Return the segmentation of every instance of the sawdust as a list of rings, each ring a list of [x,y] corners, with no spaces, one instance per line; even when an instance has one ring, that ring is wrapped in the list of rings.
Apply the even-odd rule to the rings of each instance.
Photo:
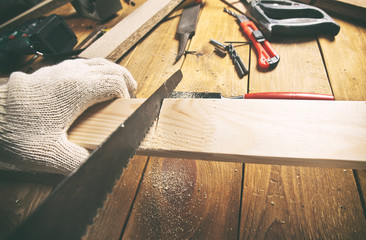
[[[160,150],[167,151],[172,150],[176,151],[183,150],[183,151],[187,150],[200,152],[210,147],[214,141],[215,127],[213,121],[214,117],[213,114],[216,110],[215,107],[206,107],[205,109],[201,108],[201,105],[194,101],[187,103],[185,102],[190,100],[181,100],[183,103],[176,102],[176,104],[168,105],[165,103],[161,112],[156,130],[152,134],[148,134],[139,149],[152,150]],[[188,106],[193,114],[188,115],[186,109]],[[204,114],[194,114],[194,112],[204,112]],[[201,101],[199,98],[197,101]]]
[[[158,161],[145,173],[144,186],[151,186],[142,188],[142,195],[143,201],[138,201],[136,210],[137,224],[143,227],[144,236],[153,239],[161,238],[176,239],[184,239],[200,232],[199,223],[202,219],[199,209],[204,209],[205,201],[200,200],[207,198],[207,194],[201,191],[202,185],[196,185],[196,174],[194,162],[189,160],[174,160],[174,164],[170,164],[163,161]],[[203,198],[197,198],[197,194]]]

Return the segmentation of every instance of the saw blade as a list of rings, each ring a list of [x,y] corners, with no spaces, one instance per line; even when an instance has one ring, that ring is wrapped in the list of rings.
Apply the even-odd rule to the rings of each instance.
[[[153,94],[122,124],[101,144],[77,170],[60,183],[50,195],[17,229],[9,239],[81,239],[87,227],[92,221],[97,212],[98,208],[102,207],[107,195],[112,189],[115,184],[117,178],[122,174],[123,170],[129,162],[129,158],[133,156],[136,150],[150,128],[158,117],[163,99],[169,96],[182,79],[182,73],[179,69]]]

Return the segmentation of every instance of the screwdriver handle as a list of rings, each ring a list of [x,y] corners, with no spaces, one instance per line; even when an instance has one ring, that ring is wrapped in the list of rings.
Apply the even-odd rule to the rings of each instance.
[[[264,37],[253,22],[251,21],[244,21],[240,23],[240,24],[245,34],[249,37],[253,44],[255,48],[258,55],[258,63],[260,68],[265,69],[272,69],[276,67],[280,59],[279,55],[276,53],[268,41],[264,39]],[[260,33],[260,37],[256,36],[255,34],[256,34]]]

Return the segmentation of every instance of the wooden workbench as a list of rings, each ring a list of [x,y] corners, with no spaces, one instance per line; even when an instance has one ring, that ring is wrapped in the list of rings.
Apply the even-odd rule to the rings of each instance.
[[[142,156],[135,156],[100,211],[93,224],[88,229],[84,239],[281,239],[366,239],[366,172],[361,170],[248,164]],[[229,57],[221,58],[214,53],[214,48],[209,42],[210,38],[220,41],[246,41],[234,19],[222,11],[226,4],[218,0],[205,1],[198,24],[196,35],[190,43],[189,49],[197,54],[188,54],[174,65],[179,43],[175,37],[180,11],[175,12],[155,28],[122,58],[120,64],[128,68],[138,83],[137,98],[146,98],[173,73],[180,67],[185,77],[176,91],[220,92],[227,97],[252,92],[281,91],[298,91],[333,94],[337,100],[366,101],[366,27],[347,20],[336,18],[341,27],[340,33],[333,39],[324,36],[318,37],[277,39],[272,45],[282,58],[278,67],[270,72],[260,71],[257,67],[255,51],[249,52],[249,46],[237,47],[238,52],[250,70],[249,76],[239,79]],[[54,185],[27,181],[0,178],[0,239],[4,238],[39,204],[46,198]],[[94,21],[78,17],[69,4],[55,11],[67,20],[82,41],[97,25]],[[108,24],[112,25],[145,2],[136,0],[136,7],[123,3],[124,8]]]

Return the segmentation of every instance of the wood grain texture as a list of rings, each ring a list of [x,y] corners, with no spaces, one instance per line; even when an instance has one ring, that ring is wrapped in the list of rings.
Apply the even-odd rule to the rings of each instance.
[[[137,152],[167,156],[172,155],[192,158],[230,161],[275,164],[313,166],[344,167],[365,168],[366,152],[366,102],[289,101],[281,100],[276,101],[256,100],[248,101],[222,100],[165,100],[162,107],[157,126],[152,136],[147,136]]]
[[[137,191],[148,157],[136,156],[130,160],[130,163],[114,187],[112,193],[109,194],[103,208],[98,210],[98,214],[94,219],[94,223],[88,227],[87,232],[83,238],[84,240],[91,239],[91,240],[98,239],[119,239],[126,221],[129,215],[131,207],[134,201],[135,194]]]
[[[220,1],[206,1],[202,10],[196,32],[189,47],[190,51],[196,51],[196,54],[187,54],[182,67],[184,78],[175,91],[187,91],[202,92],[209,91],[222,93],[225,97],[235,96],[246,93],[247,89],[247,76],[241,79],[238,76],[233,63],[229,56],[221,57],[214,52],[215,47],[209,43],[210,39],[216,40],[222,43],[226,41],[246,41],[240,30],[240,27],[233,16],[223,12],[223,9],[228,6]],[[249,45],[238,44],[234,44],[235,48],[242,59],[247,68],[249,64]]]
[[[355,182],[350,170],[344,170],[320,168],[276,166],[246,164],[245,168],[241,218],[240,239],[254,239],[258,238],[275,239],[310,239],[333,238],[358,239],[364,237],[365,221],[359,196]],[[281,61],[276,69],[269,73],[260,72],[252,67],[249,82],[249,88],[251,92],[281,91],[302,91],[332,94],[333,84],[329,84],[327,76],[316,39],[299,40],[295,39],[290,39],[271,44],[278,52],[281,57]],[[342,61],[344,56],[338,55],[333,62]],[[333,47],[331,51],[340,51]],[[341,25],[341,34],[344,29]],[[353,56],[351,54],[345,58]]]
[[[366,71],[365,67],[366,63],[366,32],[365,28],[337,19],[337,20],[341,25],[341,31],[334,39],[320,38],[319,42],[324,55],[325,64],[328,71],[330,82],[331,83],[335,98],[338,100],[350,100],[354,101],[366,99]]]
[[[182,62],[175,63],[175,55],[177,54],[179,41],[175,39],[175,35],[181,12],[181,10],[171,14],[171,16],[161,23],[141,41],[138,44],[133,50],[123,57],[120,64],[127,67],[138,83],[138,88],[135,93],[138,98],[147,98],[164,82],[174,73],[181,68]]]
[[[207,239],[217,238],[222,239],[233,239],[237,236],[239,214],[242,164],[209,162],[172,158],[150,158],[146,171],[125,231],[123,235],[124,239],[132,238],[153,239],[159,236],[167,238],[183,238],[188,237]],[[181,11],[177,11],[168,19],[160,24],[127,56],[120,63],[127,67],[138,81],[137,97],[147,97],[173,73],[183,65],[187,58],[183,57],[175,64],[175,58],[178,51],[178,41],[175,37]],[[189,86],[186,91],[195,91],[200,85],[199,79],[184,77],[182,84]],[[204,1],[200,20],[204,12],[211,9],[206,8],[206,4],[212,1]],[[191,71],[195,73],[196,69],[183,69],[183,75],[186,76]],[[193,42],[197,36],[200,26],[201,22],[199,19],[196,34],[193,38]],[[213,87],[209,85],[206,90],[211,91]],[[188,45],[188,50],[197,50],[192,48]]]
[[[242,173],[240,165],[236,164],[213,162],[198,161],[183,159],[175,159],[153,158],[149,164],[126,229],[122,239],[235,239],[237,232],[237,227],[239,206],[241,178]]]
[[[108,59],[114,62],[118,60],[134,45],[157,24],[175,8],[183,0],[149,0],[130,14],[84,51],[79,56],[83,58],[88,58],[99,57]]]
[[[366,225],[362,211],[360,195],[365,199],[365,171],[356,171],[356,184],[350,169],[334,169],[303,167],[290,167],[271,165],[246,164],[243,176],[242,164],[169,158],[151,158],[144,175],[127,225],[121,236],[125,239],[139,237],[143,239],[169,238],[236,239],[238,234],[243,239],[261,239],[265,238],[284,239],[363,239],[366,234],[364,229]],[[315,39],[299,40],[291,39],[275,47],[281,51],[281,64],[287,65],[289,69],[284,68],[279,72],[257,73],[255,55],[252,55],[252,65],[249,88],[254,92],[280,90],[312,91],[322,93],[332,93],[332,86],[337,100],[364,100],[364,64],[352,64],[352,59],[363,54],[356,49],[364,49],[364,41],[357,41],[361,35],[355,34],[364,29],[336,19],[341,25],[341,32],[334,40],[320,39],[318,45],[323,52],[326,64],[319,60],[320,54]],[[174,39],[175,32],[179,16],[161,23],[141,41],[122,59],[121,64],[129,69],[139,84],[137,97],[147,97],[168,77],[183,65],[185,78],[182,87],[187,91],[201,90],[206,91],[222,91],[227,97],[246,90],[246,86],[228,89],[223,85],[238,86],[225,81],[225,75],[220,76],[220,71],[230,71],[231,62],[222,62],[221,70],[216,73],[219,77],[213,85],[208,79],[202,85],[199,78],[202,74],[195,74],[194,61],[195,56],[188,55],[175,65],[174,61],[178,48],[178,41]],[[8,233],[29,211],[24,209],[34,208],[50,192],[42,185],[32,188],[23,183],[19,189],[14,183],[1,179],[0,192],[1,206],[0,235]],[[128,201],[132,193],[125,194],[126,185],[134,187],[141,173],[137,171],[135,177],[122,178],[99,214],[94,225],[89,228],[87,239],[100,238],[110,239],[121,234],[120,224],[124,221],[126,207],[121,204]],[[105,115],[94,123],[99,133],[109,129],[114,123],[120,124],[121,117],[112,114],[122,110],[116,107],[110,115]],[[87,31],[88,26],[95,24],[65,12],[68,22],[79,31]],[[207,14],[215,24],[216,18],[232,20],[228,14],[221,14],[222,8],[218,0],[210,0],[210,6],[219,6],[213,13]],[[199,73],[222,60],[214,58],[206,62],[198,57],[200,64]],[[329,82],[320,64],[339,72],[329,74]],[[242,176],[244,179],[242,206],[240,211],[240,193]],[[210,34],[218,34],[223,31],[232,34],[226,28],[213,30]],[[234,35],[239,28],[234,21],[231,27]],[[191,58],[191,68],[184,68],[185,61]],[[99,110],[111,107],[114,103],[101,105]],[[192,49],[205,53],[198,44]],[[345,28],[349,31],[341,41]],[[354,73],[358,81],[351,81]],[[34,197],[17,197],[27,195],[27,192]],[[354,47],[348,43],[357,43]],[[178,16],[180,11],[172,15]],[[361,189],[359,196],[357,188]]]
[[[351,170],[338,170],[311,168],[258,165],[246,164],[244,183],[240,239],[363,239],[366,233],[364,216],[360,206],[360,201],[355,191],[356,187]]]
[[[256,51],[252,48],[251,55],[251,67],[249,87],[248,92],[269,92],[286,91],[311,92],[327,94],[332,94],[328,81],[326,71],[324,71],[324,65],[318,45],[315,39],[310,37],[306,38],[280,38],[273,42],[270,43],[273,48],[280,56],[280,61],[277,67],[271,71],[265,71],[258,68]],[[246,13],[247,9],[241,1],[233,0],[224,0],[240,11]],[[246,39],[249,40],[246,36],[242,36]]]
[[[45,199],[51,191],[53,187],[52,185],[32,183],[31,182],[27,183],[20,181],[8,180],[1,178],[0,185],[0,239],[6,239],[25,218]]]
[[[285,91],[309,92],[327,94],[332,94],[328,81],[326,72],[324,70],[324,66],[317,42],[313,39],[296,39],[282,39],[280,43],[271,43],[272,47],[277,51],[281,59],[276,69],[270,72],[262,71],[257,68],[257,58],[253,50],[252,55],[253,63],[249,86],[249,92],[274,92]]]
[[[329,73],[330,80],[336,99],[347,100],[366,100],[366,72],[365,68],[366,64],[366,48],[365,44],[366,38],[366,29],[348,22],[338,19],[337,20],[342,28],[338,36],[334,40],[324,39],[320,39],[319,42],[324,55],[324,60]],[[359,190],[364,212],[366,215],[366,206],[365,202],[366,198],[366,171],[355,171],[355,177]]]
[[[88,149],[95,149],[99,144],[122,123],[142,104],[145,99],[121,99],[119,100],[106,102],[97,104],[89,109],[78,118],[70,128],[68,132],[70,140]],[[87,142],[88,139],[92,141]],[[91,129],[90,126],[94,126]]]
[[[217,100],[207,99],[166,99],[163,104],[156,128],[148,134],[140,146],[137,153],[141,154],[170,157],[172,156],[229,161],[292,165],[366,168],[366,151],[364,147],[366,143],[366,103],[361,101],[303,101],[281,100],[244,100],[222,99]],[[140,104],[142,100],[128,99],[121,99],[112,103],[104,110],[86,115],[86,119],[72,129],[69,134],[69,138],[74,142],[82,146],[94,149],[119,125],[124,115]],[[120,115],[112,109],[129,110]]]

